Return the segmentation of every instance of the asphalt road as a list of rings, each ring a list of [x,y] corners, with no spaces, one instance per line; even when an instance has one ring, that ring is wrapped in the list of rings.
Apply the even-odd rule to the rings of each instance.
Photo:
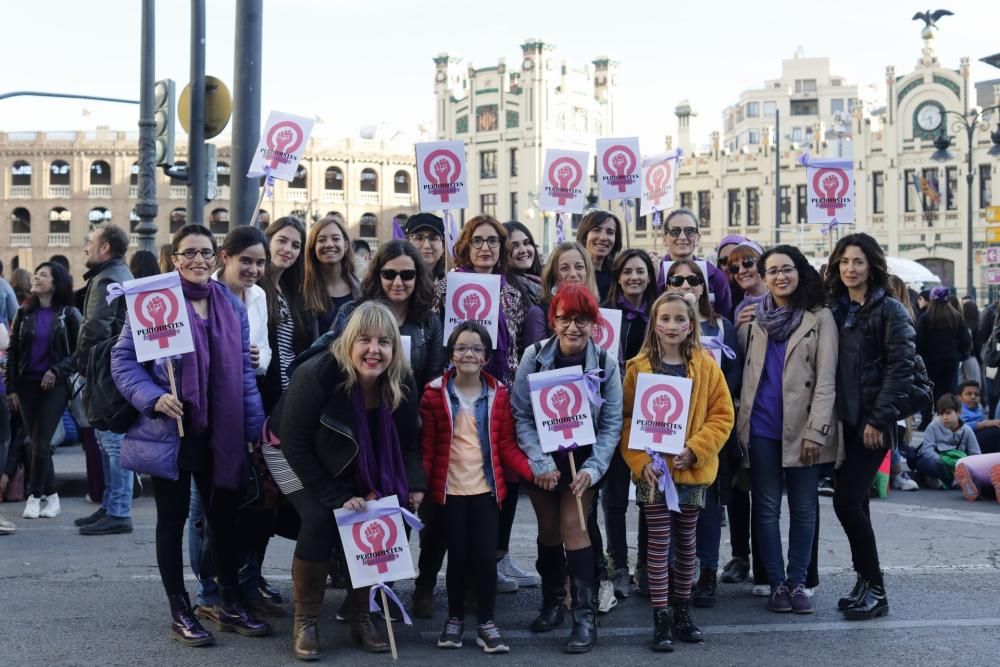
[[[717,608],[695,611],[695,620],[707,633],[705,645],[682,645],[671,655],[652,654],[645,646],[651,632],[651,611],[646,598],[630,597],[601,619],[598,648],[587,656],[569,656],[560,652],[569,628],[536,637],[526,630],[538,604],[538,588],[499,596],[496,619],[512,647],[510,655],[487,658],[510,665],[619,664],[792,665],[999,664],[1000,660],[1000,505],[991,500],[968,504],[955,492],[921,491],[873,501],[872,508],[892,607],[889,617],[868,623],[846,622],[835,609],[836,599],[853,585],[849,549],[828,499],[821,499],[820,586],[813,601],[817,613],[803,618],[766,612],[763,599],[750,597],[750,585],[721,585]],[[18,522],[18,533],[0,538],[0,665],[283,665],[298,664],[290,654],[290,619],[275,620],[275,636],[255,639],[219,634],[216,647],[187,649],[168,639],[169,613],[155,565],[153,500],[145,497],[135,501],[133,534],[107,537],[82,537],[72,527],[72,520],[94,509],[81,498],[63,498],[63,514],[54,520],[20,520],[21,505],[2,505],[3,511]],[[402,664],[470,664],[485,658],[470,640],[462,650],[443,651],[433,644],[447,610],[442,581],[436,595],[436,619],[395,626]],[[328,590],[320,626],[326,664],[376,665],[392,662],[389,655],[366,655],[349,642],[346,626],[333,618],[344,592]],[[530,503],[522,497],[512,542],[514,555],[525,567],[533,564],[536,532]],[[289,596],[292,543],[275,538],[265,565],[265,575]],[[411,582],[400,582],[397,588],[408,605]],[[635,508],[630,518],[630,546],[635,547]],[[723,563],[730,555],[724,530]]]

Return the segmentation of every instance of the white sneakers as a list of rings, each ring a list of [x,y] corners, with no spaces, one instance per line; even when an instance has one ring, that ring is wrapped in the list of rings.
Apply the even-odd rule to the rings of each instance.
[[[44,508],[41,507],[41,499],[32,495],[28,498],[23,512],[22,517],[26,519],[49,518],[57,517],[61,512],[61,508],[58,494],[52,494],[46,498],[46,503]]]
[[[614,593],[614,588],[612,582],[608,580],[601,580],[599,585],[598,596],[598,609],[599,613],[604,614],[608,613],[616,606],[618,601]]]
[[[0,535],[14,533],[16,530],[16,526],[13,522],[8,519],[0,512]]]
[[[498,563],[498,571],[506,578],[515,580],[519,587],[533,587],[539,585],[539,576],[533,573],[527,572],[516,563],[508,551]]]

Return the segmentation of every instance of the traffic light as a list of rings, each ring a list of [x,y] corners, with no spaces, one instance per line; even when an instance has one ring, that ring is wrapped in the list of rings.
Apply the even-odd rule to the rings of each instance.
[[[154,86],[154,112],[156,139],[155,144],[156,165],[174,165],[174,140],[175,104],[175,82],[170,79],[165,79],[156,82]]]

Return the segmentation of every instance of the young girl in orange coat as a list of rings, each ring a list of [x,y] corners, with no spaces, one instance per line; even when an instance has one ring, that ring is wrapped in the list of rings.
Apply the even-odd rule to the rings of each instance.
[[[440,648],[461,648],[464,625],[467,574],[475,571],[478,609],[477,643],[487,653],[505,653],[509,650],[494,620],[496,588],[496,550],[500,504],[506,496],[504,466],[530,481],[532,474],[527,459],[517,445],[511,408],[506,387],[483,370],[492,349],[491,339],[485,328],[475,322],[465,322],[455,328],[447,343],[447,355],[454,368],[428,384],[421,402],[421,440],[429,501],[440,506],[447,533],[448,567],[446,575],[449,615],[438,641]]]
[[[651,649],[664,652],[673,651],[673,634],[680,641],[698,643],[703,642],[703,635],[690,618],[691,593],[696,569],[696,526],[700,508],[704,503],[707,486],[714,482],[718,467],[718,454],[734,426],[734,410],[724,375],[710,354],[701,347],[694,301],[674,293],[661,295],[653,304],[645,339],[638,355],[627,362],[624,383],[624,424],[619,447],[637,483],[637,499],[643,506],[649,529],[647,563],[651,599],[654,609],[654,636]],[[691,378],[692,384],[684,448],[676,455],[650,457],[645,451],[628,449],[638,373],[654,373]],[[661,477],[668,473],[676,490],[679,511],[671,511],[666,507],[665,494]],[[668,597],[669,581],[668,562],[672,541],[673,545],[673,595]]]

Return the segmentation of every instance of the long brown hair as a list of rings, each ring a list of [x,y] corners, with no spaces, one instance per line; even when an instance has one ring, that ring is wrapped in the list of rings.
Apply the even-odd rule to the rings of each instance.
[[[542,303],[549,303],[552,299],[556,290],[559,271],[558,264],[562,256],[571,251],[577,251],[581,256],[584,263],[586,274],[584,284],[594,295],[598,297],[598,290],[596,285],[594,268],[591,259],[583,246],[576,242],[564,242],[553,249],[542,271],[539,298]]]
[[[593,210],[583,216],[579,224],[577,234],[577,242],[586,248],[587,237],[591,231],[599,227],[611,218],[615,224],[615,240],[609,253],[604,259],[601,266],[594,266],[595,270],[611,272],[615,260],[623,245],[623,231],[621,222],[615,214],[604,210]]]
[[[644,339],[640,348],[639,354],[647,357],[654,372],[658,371],[662,363],[662,354],[655,326],[659,308],[669,302],[679,302],[686,306],[691,325],[688,337],[680,344],[680,352],[687,366],[696,352],[702,349],[698,328],[699,324],[697,312],[693,303],[680,294],[663,292],[656,300],[650,310],[650,318]]]
[[[640,259],[645,267],[647,272],[648,284],[642,295],[642,301],[648,310],[658,295],[656,281],[655,267],[651,258],[645,250],[630,248],[618,255],[613,264],[611,285],[605,303],[605,307],[619,309],[618,301],[625,295],[619,281],[627,262],[634,258]]]
[[[305,307],[319,316],[326,312],[330,304],[321,265],[315,251],[319,235],[327,226],[336,225],[343,238],[344,252],[340,262],[341,277],[350,288],[354,298],[358,296],[359,282],[354,273],[355,261],[351,240],[341,219],[333,215],[328,215],[310,228],[303,254],[305,258],[305,274],[303,288]]]
[[[280,322],[279,292],[283,295],[296,321],[296,327],[302,332],[306,326],[301,316],[303,309],[301,305],[304,274],[304,249],[306,238],[305,227],[301,220],[293,216],[284,216],[270,223],[264,233],[267,238],[268,248],[273,237],[281,230],[290,227],[300,234],[302,247],[293,265],[282,272],[279,280],[275,280],[276,267],[270,263],[264,277],[260,282],[267,298],[268,318],[268,328],[273,331]]]

